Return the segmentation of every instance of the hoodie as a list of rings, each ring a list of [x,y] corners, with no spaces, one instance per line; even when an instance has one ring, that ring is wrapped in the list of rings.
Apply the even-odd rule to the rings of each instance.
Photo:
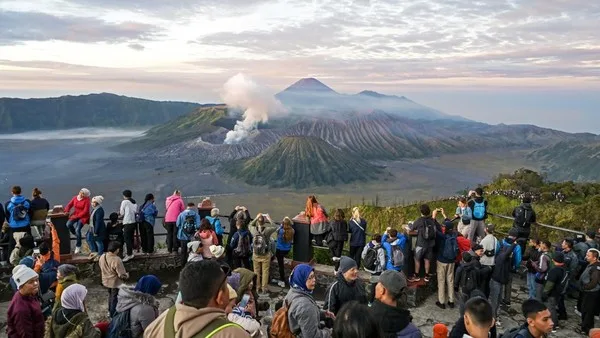
[[[69,213],[73,208],[73,213],[69,216],[69,220],[79,220],[83,224],[89,224],[90,215],[91,201],[88,196],[84,197],[79,201],[78,196],[74,196],[65,208],[65,213]]]
[[[389,236],[386,231],[382,237],[382,245],[385,251],[386,255],[386,266],[385,270],[394,270],[401,271],[403,267],[395,267],[393,263],[392,254],[392,246],[400,246],[400,247],[404,253],[406,242],[406,236],[402,234],[398,234],[398,238],[393,241],[389,242]]]
[[[338,273],[334,282],[326,293],[325,303],[323,308],[330,311],[336,315],[343,305],[351,301],[355,301],[366,305],[368,302],[364,285],[359,279],[351,282],[347,281],[341,273]]]
[[[182,198],[177,195],[172,195],[166,198],[165,207],[165,214],[164,221],[167,222],[172,223],[176,222],[178,217],[186,208]]]
[[[412,316],[410,315],[410,311],[397,307],[390,306],[379,301],[375,300],[370,308],[380,327],[383,333],[383,337],[390,338],[402,337],[409,338],[420,338],[422,335],[418,328],[412,323]]]
[[[185,222],[185,218],[189,215],[195,217],[196,232],[199,229],[201,220],[199,215],[196,210],[192,209],[187,209],[180,213],[176,221],[177,231],[177,238],[182,241],[189,241],[193,239],[193,235],[187,235],[183,230],[183,226]]]
[[[250,284],[258,276],[254,272],[244,268],[238,268],[233,271],[239,274],[240,278],[239,284],[236,290],[237,296],[238,294],[237,300],[238,304],[242,299],[244,294],[246,294],[249,288]]]
[[[137,291],[130,287],[123,286],[119,289],[118,296],[118,302],[115,310],[120,313],[126,311],[130,311],[130,324],[132,336],[134,338],[138,338],[142,337],[144,331],[159,315],[158,309],[159,305],[157,301],[152,295]]]
[[[6,203],[6,215],[10,228],[21,228],[30,225],[30,217],[29,212],[30,206],[30,202],[21,195],[16,195],[11,198],[10,201]],[[24,219],[20,220],[15,220],[13,216],[13,211],[16,205],[18,205],[22,203],[26,210],[28,211]]]
[[[312,295],[305,291],[298,288],[291,288],[285,297],[285,301],[289,304],[288,311],[288,321],[290,330],[299,338],[327,338],[331,337],[331,332],[327,329],[319,329],[319,322],[325,318],[325,312],[319,308]]]
[[[101,333],[99,329],[94,327],[91,322],[87,313],[77,310],[65,309],[61,307],[54,310],[50,320],[46,329],[47,333],[46,337],[53,338],[101,338]]]
[[[213,227],[214,230],[217,235],[221,236],[224,234],[224,230],[220,220],[219,217],[217,217],[207,216],[205,217]]]
[[[123,217],[122,222],[124,225],[129,224],[135,224],[136,222],[137,205],[135,200],[131,198],[127,198],[129,199],[125,199],[121,202],[119,214]]]

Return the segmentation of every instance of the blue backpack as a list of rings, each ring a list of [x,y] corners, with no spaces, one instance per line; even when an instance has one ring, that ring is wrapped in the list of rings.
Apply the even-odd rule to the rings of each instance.
[[[444,246],[442,253],[442,257],[445,259],[453,262],[456,258],[458,254],[459,250],[456,237],[455,235],[445,235]]]
[[[473,216],[475,218],[480,219],[484,219],[486,213],[485,200],[483,200],[483,201],[479,203],[474,201]]]
[[[107,338],[132,338],[130,319],[130,310],[127,310],[123,312],[117,312],[112,319],[109,326],[108,331]]]

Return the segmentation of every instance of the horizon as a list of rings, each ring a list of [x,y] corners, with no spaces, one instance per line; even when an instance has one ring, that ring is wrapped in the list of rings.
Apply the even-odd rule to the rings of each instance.
[[[490,124],[530,124],[564,131],[600,133],[600,42],[596,19],[600,10],[600,4],[583,0],[562,1],[556,0],[484,0],[474,5],[469,1],[424,0],[417,3],[385,0],[325,1],[320,2],[249,0],[203,1],[201,5],[192,0],[161,1],[43,0],[28,3],[15,0],[1,0],[0,5],[0,96],[23,98],[42,98],[105,92],[162,101],[222,102],[220,95],[223,84],[233,75],[243,72],[274,92],[283,90],[297,79],[315,77],[340,93],[351,94],[369,90],[388,95],[404,96],[418,103],[446,113]]]

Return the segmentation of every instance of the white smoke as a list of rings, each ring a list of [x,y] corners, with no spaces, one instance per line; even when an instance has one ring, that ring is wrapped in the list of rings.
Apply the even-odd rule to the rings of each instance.
[[[256,129],[258,124],[262,122],[267,122],[270,116],[283,115],[286,111],[283,106],[267,88],[259,86],[257,83],[242,74],[237,74],[228,80],[224,85],[222,96],[224,103],[232,108],[238,108],[244,110],[242,121],[238,121],[234,127],[234,130],[230,131],[226,134],[225,143],[230,144],[238,143],[245,139],[252,131]]]

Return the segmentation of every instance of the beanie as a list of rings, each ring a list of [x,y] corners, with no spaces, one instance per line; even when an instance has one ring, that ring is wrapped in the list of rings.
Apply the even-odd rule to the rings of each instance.
[[[348,271],[353,268],[356,268],[357,266],[356,262],[351,258],[346,256],[342,256],[340,259],[339,267],[338,271],[342,274],[346,273]]]
[[[18,289],[24,284],[33,279],[38,277],[38,274],[32,269],[24,265],[17,265],[12,271],[12,277]]]
[[[441,323],[438,323],[433,326],[433,338],[447,338],[448,336],[448,328],[445,324]]]

